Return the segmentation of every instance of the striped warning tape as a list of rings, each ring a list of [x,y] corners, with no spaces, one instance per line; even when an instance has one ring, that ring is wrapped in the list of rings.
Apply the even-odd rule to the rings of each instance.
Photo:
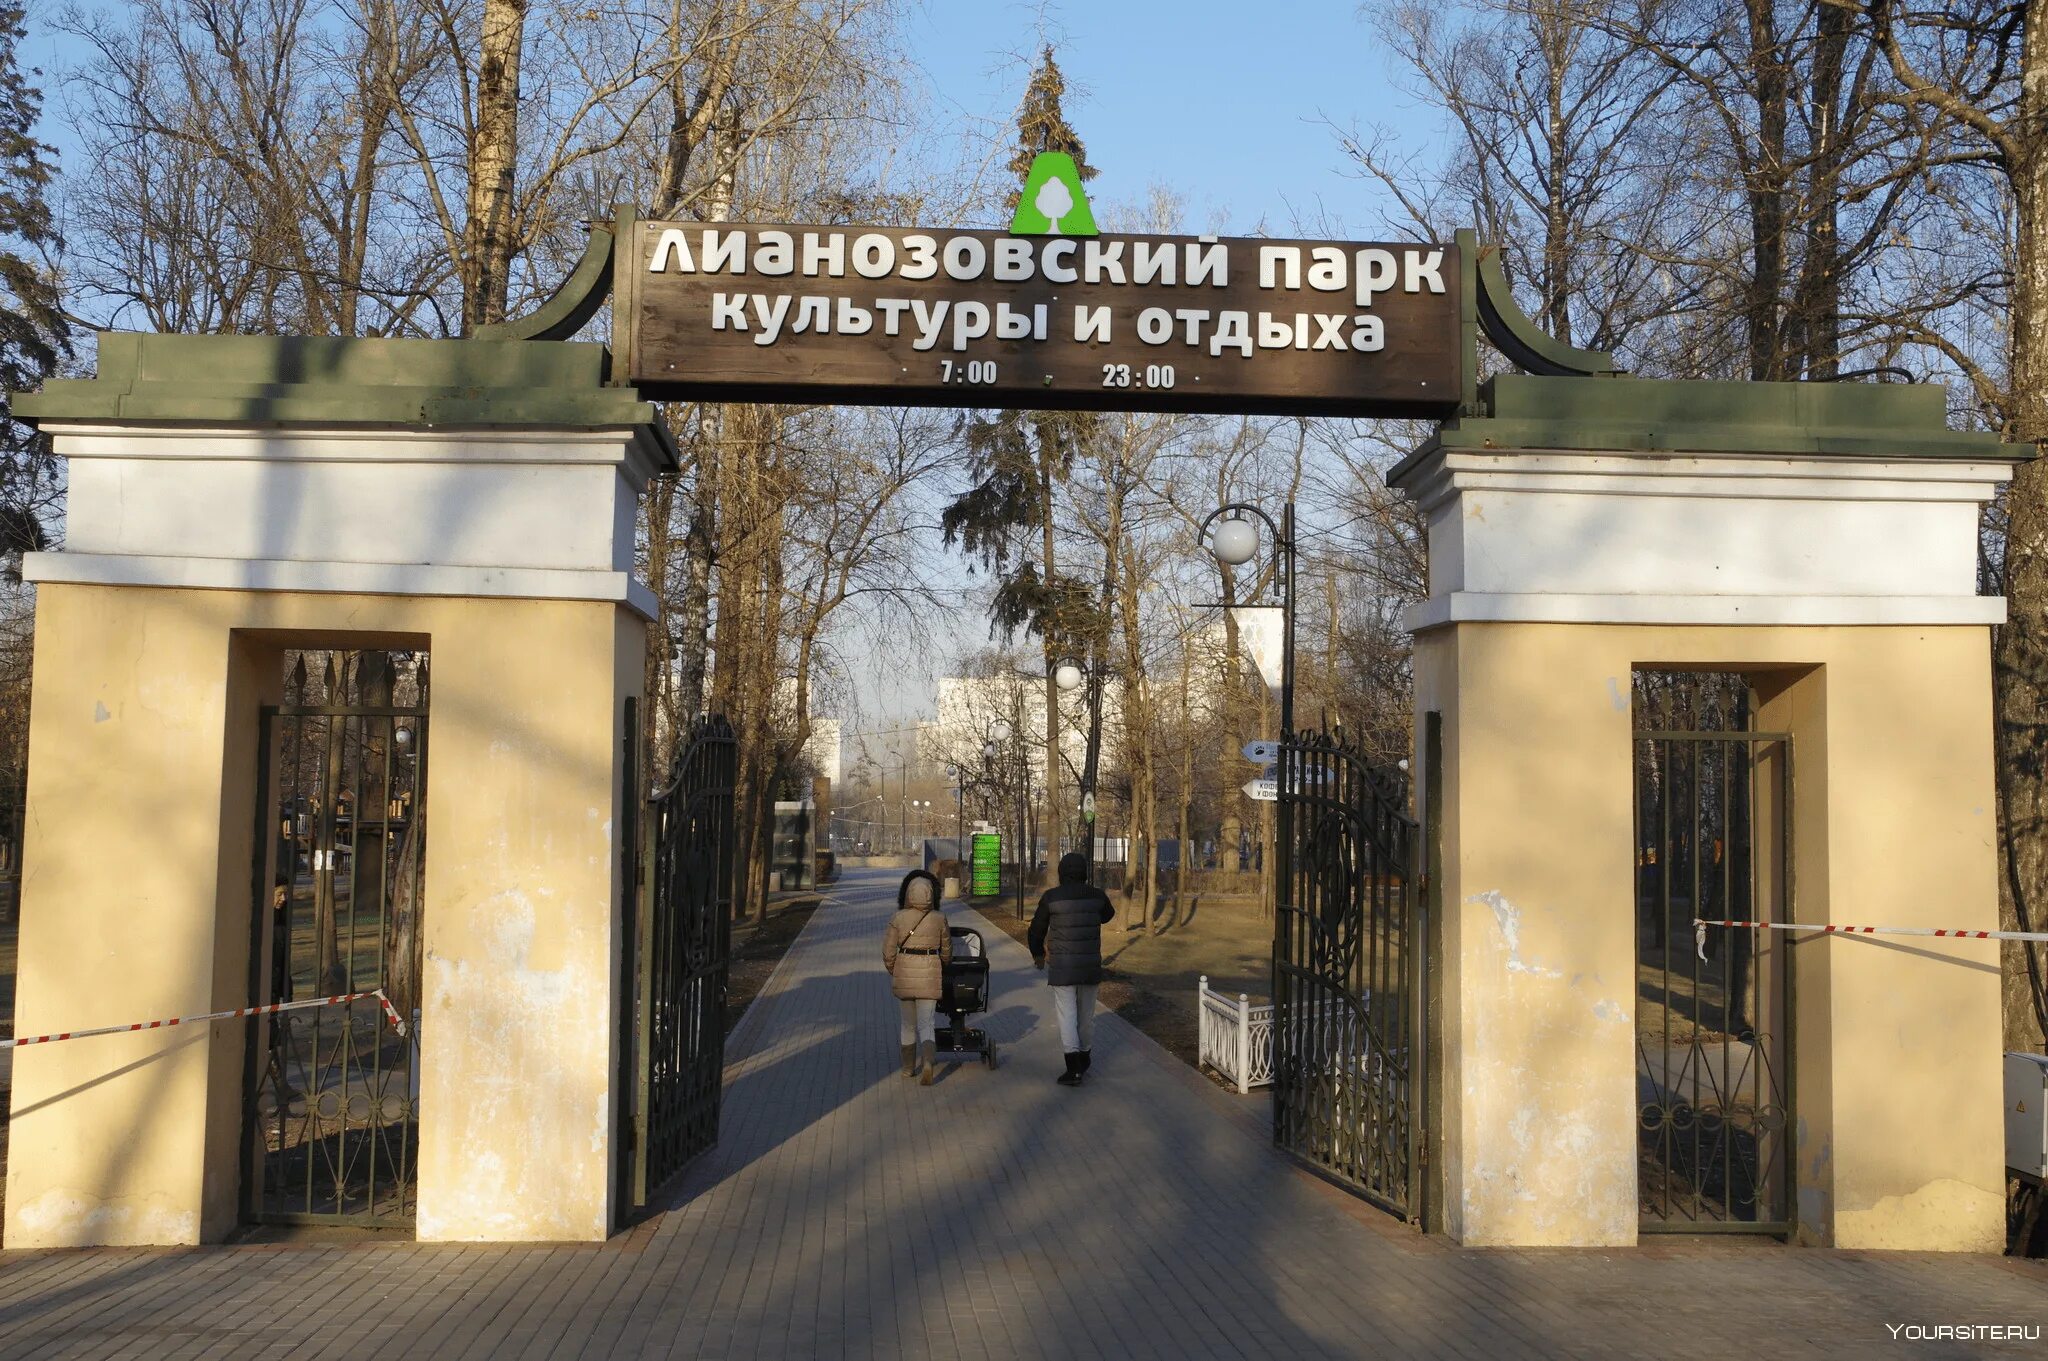
[[[1694,919],[1697,949],[1703,960],[1707,927],[1767,929],[1847,934],[1874,934],[2048,942],[2048,932],[2039,932],[1911,927],[1900,927]]]
[[[190,1024],[340,1005],[371,998],[376,999],[399,1035],[406,1035],[406,1025],[382,989],[371,991],[232,1009],[212,1013],[27,1037],[0,1041],[0,1047],[17,1047],[114,1034],[153,1030]]]

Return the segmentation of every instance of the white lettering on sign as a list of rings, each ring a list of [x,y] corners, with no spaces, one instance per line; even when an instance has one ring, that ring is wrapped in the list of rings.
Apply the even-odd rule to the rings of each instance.
[[[1132,281],[1139,285],[1157,284],[1172,286],[1176,283],[1178,254],[1173,245],[1141,241],[1135,244],[1133,255]]]
[[[934,238],[923,235],[914,235],[904,238],[903,247],[908,257],[908,262],[898,268],[901,277],[914,280],[931,279],[938,273],[938,244]]]
[[[941,273],[960,282],[989,277],[1002,282],[1024,282],[1040,275],[1051,282],[1154,286],[1228,286],[1231,275],[1228,244],[1206,235],[1191,243],[1090,239],[1002,237],[988,243],[975,236],[907,235],[898,242],[878,232],[806,231],[799,236],[782,229],[740,230],[663,227],[654,239],[646,271],[652,274],[720,273],[843,278],[850,269],[861,278],[933,279]],[[1352,286],[1359,307],[1397,286],[1408,293],[1444,294],[1443,250],[1361,248],[1348,258],[1344,247],[1320,244],[1307,252],[1295,245],[1260,245],[1257,250],[1259,288],[1271,290],[1338,292]]]
[[[755,273],[772,276],[789,275],[795,269],[795,245],[788,231],[771,231],[759,232],[752,260],[752,268]]]
[[[723,272],[746,273],[746,257],[748,238],[745,232],[722,232],[713,230],[705,234],[703,253],[705,273]]]
[[[1047,341],[1049,334],[1050,305],[1038,302],[1025,311],[1008,302],[876,298],[868,302],[812,295],[716,292],[709,302],[712,331],[751,331],[755,345],[769,346],[786,336],[804,333],[862,335],[875,330],[879,313],[883,335],[903,335],[903,314],[912,313],[918,350],[933,349],[950,333],[950,348],[959,352],[980,339]],[[1138,339],[1149,345],[1181,344],[1219,357],[1227,352],[1250,358],[1259,349],[1372,352],[1385,346],[1384,319],[1374,314],[1279,314],[1233,310],[1146,308],[1136,316]],[[1113,308],[1078,304],[1073,310],[1073,339],[1085,343],[1109,343],[1113,338]]]
[[[1105,243],[1095,239],[1084,241],[1084,255],[1083,276],[1091,284],[1104,283],[1123,284],[1125,280],[1122,258],[1126,243],[1120,241]]]
[[[686,233],[680,229],[667,229],[660,234],[650,267],[650,272],[661,273],[673,261],[678,272],[694,272],[695,266],[689,249]]]
[[[1215,410],[1244,394],[1274,409],[1338,407],[1368,415],[1378,402],[1406,404],[1401,414],[1435,414],[1454,405],[1459,392],[1458,257],[1444,246],[1117,235],[1084,238],[861,227],[644,223],[632,247],[646,283],[621,295],[629,307],[631,379],[678,391],[724,384],[849,389],[924,389],[924,400],[942,400],[937,384],[982,384],[1015,396],[1071,392],[1085,381],[1106,407],[1105,388],[1175,410],[1169,389]],[[910,353],[953,356],[944,372],[905,363]],[[780,356],[772,366],[742,357],[770,349]]]
[[[896,245],[890,238],[874,233],[866,233],[857,238],[853,246],[853,265],[856,273],[867,280],[886,277],[894,271],[896,263]]]

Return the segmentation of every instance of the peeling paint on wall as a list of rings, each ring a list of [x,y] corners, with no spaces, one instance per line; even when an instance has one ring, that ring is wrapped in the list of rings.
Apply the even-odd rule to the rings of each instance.
[[[1467,897],[1466,902],[1484,904],[1490,908],[1508,949],[1507,970],[1512,973],[1524,973],[1541,977],[1562,978],[1562,970],[1529,963],[1521,958],[1521,909],[1509,900],[1498,890],[1491,890]]]

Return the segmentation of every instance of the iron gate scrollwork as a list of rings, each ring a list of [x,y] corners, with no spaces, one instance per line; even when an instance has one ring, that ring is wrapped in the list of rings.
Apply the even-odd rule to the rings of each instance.
[[[648,810],[650,862],[649,890],[635,945],[636,1054],[635,1201],[643,1205],[700,1153],[716,1143],[722,1091],[725,1008],[736,850],[734,827],[737,748],[734,730],[722,716],[701,719],[679,754],[669,783],[655,793]]]
[[[1425,953],[1419,878],[1420,827],[1408,814],[1404,778],[1372,769],[1359,749],[1338,736],[1300,733],[1282,742],[1277,829],[1284,848],[1276,877],[1274,969],[1274,1117],[1276,1142],[1395,1214],[1420,1220]]]
[[[409,1227],[414,1219],[419,1097],[418,992],[428,724],[425,656],[397,666],[389,653],[299,654],[285,686],[286,703],[261,708],[251,981],[257,999],[285,1003],[381,989],[409,1025],[400,1036],[375,998],[257,1018],[249,1025],[243,1180],[244,1217],[254,1222]]]

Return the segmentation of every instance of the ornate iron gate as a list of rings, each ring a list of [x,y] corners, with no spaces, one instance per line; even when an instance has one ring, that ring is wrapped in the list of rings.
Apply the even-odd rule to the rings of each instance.
[[[1696,934],[1693,920],[1791,920],[1791,737],[1753,730],[1748,684],[1731,674],[1639,671],[1635,675],[1634,793],[1637,859],[1639,1190],[1643,1231],[1789,1233],[1793,1202],[1790,943],[1769,931],[1715,927]]]
[[[427,746],[427,670],[424,658],[395,675],[387,654],[300,654],[286,684],[287,703],[261,709],[251,992],[261,1000],[290,1001],[382,989],[409,1023],[417,1017]],[[408,1227],[414,1217],[419,1057],[417,1024],[399,1037],[374,999],[252,1020],[249,1031],[243,1214],[252,1221]]]
[[[645,1205],[696,1155],[716,1143],[722,1087],[725,1005],[736,848],[734,824],[737,755],[734,731],[722,716],[701,719],[678,757],[671,781],[655,794],[648,810],[650,867],[646,910],[636,923],[633,969],[636,1016],[634,1043],[634,1205]]]
[[[1276,1142],[1394,1213],[1418,1222],[1421,1216],[1425,953],[1418,869],[1419,826],[1407,813],[1404,780],[1371,770],[1359,750],[1338,737],[1307,733],[1283,742],[1277,827],[1284,853],[1277,863],[1274,960],[1274,1114]]]

